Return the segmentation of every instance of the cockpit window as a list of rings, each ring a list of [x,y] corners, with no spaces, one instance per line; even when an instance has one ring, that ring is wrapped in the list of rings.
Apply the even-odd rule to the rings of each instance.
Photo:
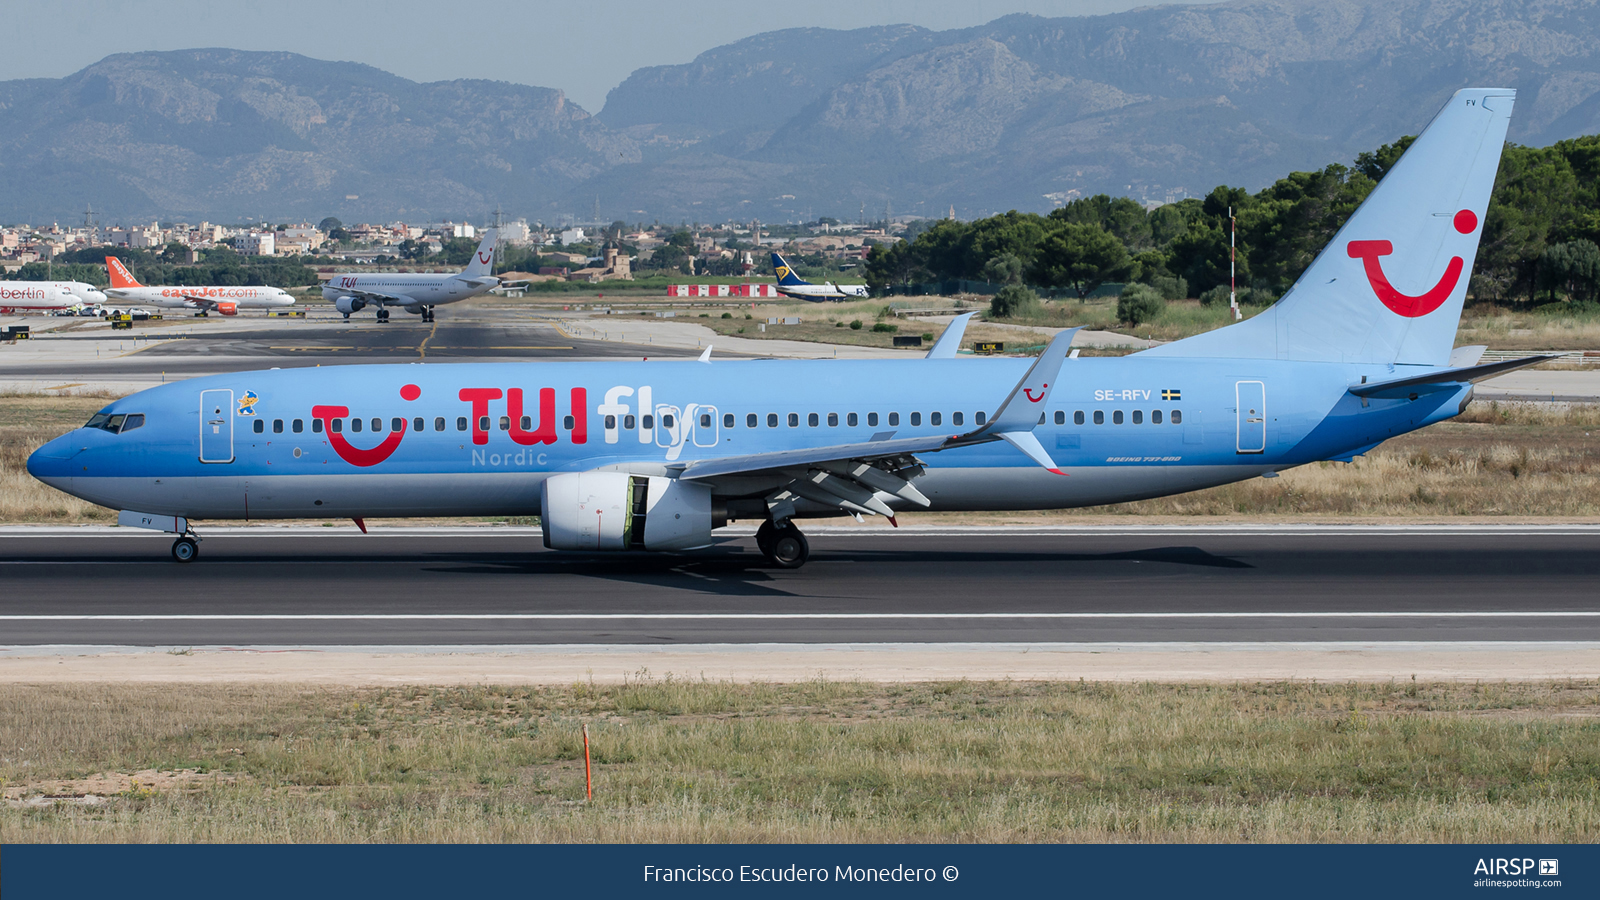
[[[145,421],[145,414],[113,414],[102,412],[96,414],[85,424],[84,428],[94,428],[107,431],[114,434],[129,431],[143,426]]]

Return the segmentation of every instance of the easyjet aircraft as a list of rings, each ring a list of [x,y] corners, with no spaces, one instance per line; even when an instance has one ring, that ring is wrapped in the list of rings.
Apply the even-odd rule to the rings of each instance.
[[[434,321],[434,306],[456,302],[486,293],[501,285],[501,280],[491,274],[496,242],[496,230],[488,229],[472,259],[462,272],[453,274],[407,273],[343,273],[334,275],[323,287],[323,297],[332,302],[347,320],[351,314],[369,306],[375,306],[378,321],[387,322],[389,314],[387,306],[398,306],[428,322]]]
[[[1511,90],[1473,89],[1454,96],[1281,301],[1247,321],[1121,358],[1069,358],[1072,331],[1061,332],[1038,358],[954,358],[963,318],[920,360],[675,360],[323,367],[226,374],[156,387],[110,403],[82,428],[43,446],[27,462],[32,475],[66,492],[121,511],[120,523],[175,532],[174,558],[195,558],[194,520],[322,516],[371,517],[540,515],[546,547],[574,551],[685,551],[713,544],[715,529],[735,519],[760,522],[756,543],[775,566],[799,567],[810,554],[798,522],[818,516],[894,516],[902,510],[1003,510],[1077,507],[1168,495],[1258,477],[1320,460],[1351,460],[1393,437],[1454,416],[1467,408],[1475,382],[1546,357],[1478,365],[1482,348],[1451,349],[1515,97]]]
[[[235,316],[240,309],[285,307],[294,304],[294,297],[280,288],[260,286],[147,286],[136,280],[117,257],[107,256],[105,260],[111,285],[104,292],[110,300],[122,303],[193,310],[204,316],[214,311],[226,316]]]

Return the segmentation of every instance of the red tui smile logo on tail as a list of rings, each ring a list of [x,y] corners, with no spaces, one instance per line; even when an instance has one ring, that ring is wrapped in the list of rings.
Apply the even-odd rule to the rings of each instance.
[[[1392,242],[1385,240],[1350,241],[1346,250],[1350,258],[1362,259],[1365,274],[1376,296],[1389,309],[1399,315],[1411,318],[1425,316],[1440,307],[1454,290],[1464,269],[1465,263],[1461,257],[1452,257],[1443,275],[1433,288],[1420,295],[1413,296],[1402,293],[1393,287],[1382,269],[1380,258],[1393,252]],[[1462,209],[1453,217],[1453,225],[1461,234],[1469,234],[1476,229],[1479,220],[1472,210]]]

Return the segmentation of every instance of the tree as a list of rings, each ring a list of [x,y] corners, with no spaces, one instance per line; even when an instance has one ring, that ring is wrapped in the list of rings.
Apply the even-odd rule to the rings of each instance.
[[[1155,288],[1140,284],[1130,284],[1122,292],[1117,303],[1117,315],[1119,320],[1135,326],[1152,321],[1166,309],[1166,301]]]
[[[328,216],[318,223],[317,230],[330,235],[332,231],[342,228],[342,222],[337,218],[333,216]]]
[[[1019,284],[1008,284],[995,294],[991,301],[990,314],[991,318],[1010,318],[1025,317],[1036,314],[1041,311],[1040,301],[1036,293],[1030,289]]]
[[[982,273],[986,281],[995,282],[1007,285],[1021,284],[1026,267],[1022,260],[1014,254],[1006,253],[993,258],[985,265]]]
[[[1035,283],[1051,286],[1069,288],[1076,293],[1081,302],[1100,285],[1122,273],[1128,266],[1128,254],[1121,241],[1097,224],[1064,223],[1046,238],[1039,250],[1032,269],[1032,277]]]
[[[1585,302],[1594,298],[1600,282],[1600,247],[1590,241],[1581,239],[1576,241],[1552,245],[1540,255],[1540,276],[1552,294],[1559,288],[1574,302]]]
[[[1359,154],[1355,161],[1355,167],[1375,184],[1381,180],[1416,139],[1415,135],[1406,135],[1391,144],[1383,145],[1375,151],[1365,151]]]
[[[401,258],[407,260],[417,260],[427,256],[429,251],[427,243],[407,238],[398,245],[397,250]]]

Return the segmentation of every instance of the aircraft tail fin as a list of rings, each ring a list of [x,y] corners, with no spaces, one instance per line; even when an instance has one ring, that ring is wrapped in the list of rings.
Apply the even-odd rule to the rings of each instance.
[[[1442,366],[1448,363],[1515,99],[1511,89],[1465,89],[1458,92],[1412,144],[1284,297],[1273,307],[1243,322],[1143,352],[1157,356],[1247,358]]]
[[[114,256],[106,256],[106,264],[110,285],[114,288],[135,288],[144,286],[136,280],[126,268],[120,259]]]
[[[478,277],[491,275],[492,271],[497,241],[497,229],[491,228],[483,231],[483,237],[473,257],[460,275],[464,277]]]
[[[786,260],[778,253],[774,251],[771,255],[771,261],[779,286],[805,286],[811,284],[800,278]]]

